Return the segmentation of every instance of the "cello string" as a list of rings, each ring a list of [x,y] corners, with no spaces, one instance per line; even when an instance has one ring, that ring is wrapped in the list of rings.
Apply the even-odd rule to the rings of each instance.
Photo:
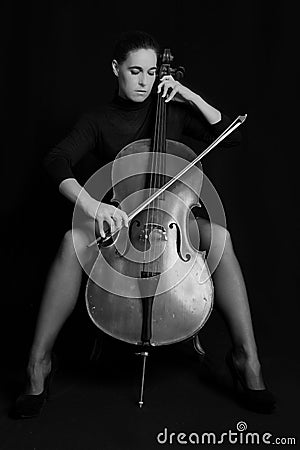
[[[167,119],[167,105],[164,100],[164,113],[163,132],[163,140],[162,159],[162,170],[161,175],[162,173],[161,179],[161,183],[160,188],[165,184],[166,178],[166,139]],[[163,196],[162,195],[161,199],[164,199],[164,193]]]
[[[155,134],[155,145],[153,154],[152,179],[153,192],[160,188],[159,182],[160,178],[159,172],[160,166],[161,147],[162,139],[163,120],[164,110],[164,103],[162,97],[162,92],[158,96],[157,120]],[[151,223],[158,223],[157,211],[158,199],[153,202],[151,210]],[[152,264],[153,270],[158,271],[157,262]]]
[[[158,101],[157,116],[157,120],[155,134],[155,143],[152,162],[153,162],[152,167],[151,176],[152,174],[152,180],[151,187],[153,194],[157,188],[157,159],[159,151],[160,140],[161,118],[161,111],[162,107],[161,100],[161,95],[158,94]],[[152,216],[151,219],[152,223],[154,219],[153,213],[153,209],[151,211]],[[154,204],[153,208],[155,208]]]
[[[157,179],[156,188],[160,189],[162,185],[163,157],[165,137],[165,126],[166,114],[165,116],[166,109],[166,105],[164,99],[160,95],[161,106],[160,117],[159,138],[158,151],[156,171],[157,175]],[[154,211],[156,215],[155,219],[155,223],[161,223],[161,213],[159,208],[159,204],[161,199],[161,196],[155,199],[156,203]],[[154,269],[156,273],[159,272],[159,257],[154,262]]]
[[[149,186],[150,190],[150,194],[151,196],[154,191],[153,192],[154,183],[153,176],[155,164],[155,160],[153,159],[153,155],[156,151],[157,145],[157,136],[158,132],[159,116],[160,103],[159,100],[159,95],[157,95],[156,113],[154,133],[152,151],[151,165],[150,180],[150,184]]]
[[[166,104],[164,98],[160,95],[161,107],[160,116],[159,139],[158,152],[156,172],[157,174],[157,189],[160,190],[163,184],[165,160],[166,142]],[[161,223],[161,216],[162,218],[161,210],[159,206],[160,203],[163,198],[160,196],[155,199],[156,203],[155,211],[156,215],[155,223]],[[155,271],[158,272],[159,270],[159,266],[158,268],[159,262],[157,258],[154,264],[155,266]]]
[[[161,94],[159,96],[159,102],[160,106],[159,111],[158,130],[157,135],[157,145],[155,155],[155,170],[154,174],[155,184],[155,191],[160,188],[159,183],[159,177],[160,179],[159,172],[160,165],[161,145],[162,137],[163,115],[163,102]],[[152,223],[158,223],[158,214],[157,209],[158,203],[158,199],[156,199],[152,211]],[[152,265],[153,271],[158,272],[158,263],[154,260]],[[156,239],[154,242],[156,246]]]
[[[154,184],[155,192],[159,187],[159,174],[160,156],[161,138],[161,134],[163,118],[163,102],[162,97],[160,92],[159,97],[159,108],[157,136],[157,142],[156,149],[154,157],[155,158],[154,179],[155,180]],[[157,198],[152,210],[152,223],[158,223],[157,212],[158,199]],[[152,264],[152,270],[156,272],[158,271],[157,262],[154,261]],[[156,239],[153,244],[156,246]],[[155,251],[155,247],[151,249]]]
[[[151,155],[151,160],[150,177],[149,186],[145,186],[149,189],[150,197],[154,192],[156,181],[156,159],[159,137],[160,122],[161,120],[160,116],[161,106],[161,101],[159,93],[157,96],[156,111],[155,124],[153,142],[152,150]],[[147,208],[146,220],[146,224],[153,222],[153,204]],[[144,255],[146,251],[147,239],[145,239],[144,244]],[[144,260],[145,262],[145,255]]]

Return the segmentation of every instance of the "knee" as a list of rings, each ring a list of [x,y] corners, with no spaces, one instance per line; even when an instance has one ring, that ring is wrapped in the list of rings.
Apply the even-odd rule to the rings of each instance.
[[[224,227],[220,225],[214,224],[212,225],[211,236],[211,245],[213,248],[224,249],[224,252],[231,252],[232,250],[232,243],[230,234],[228,230]]]
[[[69,256],[73,257],[78,256],[76,257],[81,257],[85,254],[87,249],[88,239],[85,233],[78,229],[74,229],[72,230],[68,230],[65,234],[63,239],[62,248],[63,253]]]

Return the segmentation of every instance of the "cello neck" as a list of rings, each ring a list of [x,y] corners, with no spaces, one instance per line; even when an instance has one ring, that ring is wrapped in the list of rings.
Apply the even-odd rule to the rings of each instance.
[[[166,103],[159,92],[157,95],[157,102],[155,124],[153,140],[152,152],[151,173],[150,188],[151,192],[161,188],[166,182],[165,172],[165,168],[166,160],[165,162],[166,146]]]
[[[152,152],[153,151],[151,168],[150,191],[151,193],[165,185],[166,181],[165,171],[166,157],[165,159],[166,149],[166,110],[167,106],[161,92],[157,94],[157,101],[155,123]],[[168,75],[172,73],[171,65],[170,64],[173,58],[169,49],[165,49],[162,56],[162,62],[160,66],[158,75],[159,81],[164,75]]]

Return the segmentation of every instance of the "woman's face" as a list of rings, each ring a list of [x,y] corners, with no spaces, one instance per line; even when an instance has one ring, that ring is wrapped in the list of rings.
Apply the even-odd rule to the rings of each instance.
[[[119,94],[122,98],[129,99],[136,102],[143,102],[149,95],[154,84],[157,66],[157,56],[155,51],[151,49],[140,49],[138,50],[129,52],[126,60],[120,65],[114,60],[113,63],[113,67],[114,73],[118,76],[119,90]]]

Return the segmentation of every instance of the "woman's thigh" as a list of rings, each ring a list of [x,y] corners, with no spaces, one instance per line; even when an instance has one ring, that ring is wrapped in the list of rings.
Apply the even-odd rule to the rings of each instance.
[[[219,252],[223,253],[224,250],[229,241],[230,238],[228,230],[224,227],[220,225],[210,222],[206,219],[199,217],[195,218],[191,218],[189,222],[189,234],[191,241],[192,245],[197,249],[208,252],[208,251]]]
[[[99,253],[97,243],[89,248],[89,244],[95,240],[95,229],[94,220],[88,219],[82,222],[79,226],[74,227],[66,232],[64,236],[63,243],[63,247],[67,255],[76,256],[79,262],[82,267],[88,274],[93,264]]]
[[[220,259],[226,247],[230,240],[230,237],[227,229],[217,224],[212,223],[206,219],[201,217],[191,217],[189,221],[189,235],[191,243],[194,248],[211,254],[211,257]],[[82,267],[88,275],[99,253],[99,249],[97,244],[95,244],[90,247],[87,246],[96,239],[95,238],[100,236],[95,229],[95,223],[93,219],[88,219],[67,232],[65,236],[65,239],[75,252],[78,259]]]

